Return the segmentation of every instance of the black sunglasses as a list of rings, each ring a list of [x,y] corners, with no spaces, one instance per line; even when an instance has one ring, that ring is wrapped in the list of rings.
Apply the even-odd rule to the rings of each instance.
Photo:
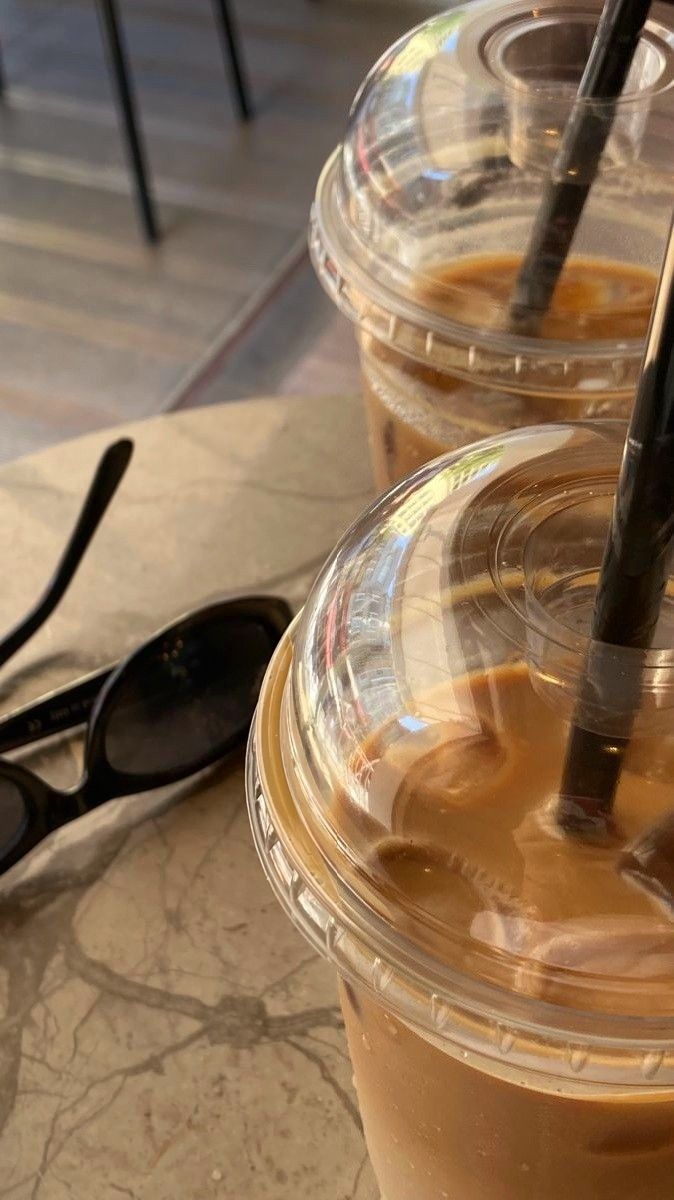
[[[8,869],[50,832],[104,802],[179,781],[218,761],[245,742],[266,667],[292,615],[288,604],[278,597],[250,596],[217,602],[188,614],[169,625],[120,663],[95,673],[0,720],[0,754],[87,723],[83,776],[79,784],[69,792],[55,789],[23,765],[0,759],[0,873]],[[64,594],[126,470],[134,447],[126,438],[109,447],[100,462],[74,530],[50,584],[32,611],[0,643],[0,665],[4,664],[47,619]]]

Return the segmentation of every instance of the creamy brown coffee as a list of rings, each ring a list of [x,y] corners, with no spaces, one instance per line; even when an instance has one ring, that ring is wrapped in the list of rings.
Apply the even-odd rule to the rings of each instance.
[[[377,484],[383,488],[440,453],[511,428],[543,422],[601,416],[628,417],[633,396],[613,383],[570,371],[567,391],[556,380],[554,393],[518,388],[516,374],[507,388],[501,383],[491,387],[478,372],[473,380],[397,350],[361,330],[360,343],[365,398]],[[567,263],[540,331],[540,340],[574,344],[610,342],[644,338],[657,280],[652,270],[599,259],[574,258]],[[520,262],[516,254],[465,259],[434,272],[418,287],[418,301],[426,309],[482,333],[502,331]]]
[[[674,913],[621,871],[623,849],[674,808],[674,737],[639,737],[632,742],[617,796],[612,830],[593,843],[561,835],[554,820],[554,800],[560,774],[568,725],[536,695],[521,664],[474,677],[456,697],[460,717],[395,738],[385,729],[367,754],[376,763],[368,791],[368,817],[342,797],[337,803],[348,842],[362,845],[373,902],[403,933],[424,926],[432,953],[443,955],[443,933],[451,924],[453,944],[444,946],[446,959],[473,977],[481,972],[509,990],[596,1013],[674,1017]],[[363,987],[341,982],[341,999],[369,1149],[384,1198],[401,1200],[670,1200],[674,1177],[674,1089],[595,1087],[579,1078],[578,1084],[492,1062],[416,1032],[374,1000]]]
[[[512,1078],[496,1076],[473,1058],[466,1062],[425,1040],[375,1002],[362,988],[341,982],[340,993],[369,1152],[385,1199],[401,1200],[607,1200],[670,1200],[674,1175],[674,1092],[652,1090],[643,1094],[584,1090],[581,1094],[537,1085],[535,1073],[512,1072]]]

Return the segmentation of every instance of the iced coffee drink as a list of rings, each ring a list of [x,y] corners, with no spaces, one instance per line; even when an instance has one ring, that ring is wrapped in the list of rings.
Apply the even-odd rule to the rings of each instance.
[[[558,153],[601,10],[601,0],[544,1],[534,9],[519,0],[469,0],[419,26],[384,54],[365,80],[349,115],[344,140],[327,162],[318,183],[310,230],[311,253],[320,281],[341,312],[353,323],[359,350],[375,480],[381,489],[440,453],[508,429],[538,422],[630,414],[653,293],[668,230],[674,181],[671,148],[674,141],[674,22],[671,6],[654,2],[618,106],[593,100],[592,117],[608,134],[551,308],[537,335],[524,334],[510,318],[517,270],[526,252],[548,180],[559,181]],[[564,182],[586,184],[578,171]]]
[[[584,715],[609,754],[631,732],[611,817],[580,835],[564,831],[558,809],[566,743],[588,649],[587,637],[625,432],[617,421],[517,430],[428,463],[366,511],[328,560],[295,627],[278,652],[263,688],[248,759],[248,795],[254,836],[268,879],[294,923],[338,971],[342,1007],[367,1144],[384,1200],[670,1200],[674,1170],[674,890],[674,846],[670,873],[641,850],[674,814],[674,589],[667,594],[651,652],[607,646],[605,668],[616,682]]]
[[[565,388],[536,393],[518,390],[517,377],[503,387],[490,387],[487,379],[454,373],[439,361],[435,367],[429,355],[400,351],[364,331],[359,337],[365,401],[376,484],[382,489],[442,452],[516,427],[549,421],[608,416],[628,418],[634,396],[606,380],[593,388],[579,365],[570,358]],[[542,342],[566,343],[572,350],[597,341],[640,342],[646,334],[657,278],[652,270],[599,259],[572,259],[566,266],[540,330]],[[427,309],[487,333],[502,333],[520,262],[519,255],[502,255],[467,259],[437,271],[419,288],[419,302]]]
[[[623,847],[672,810],[674,797],[674,738],[635,739],[617,798],[614,827],[606,838],[583,845],[558,833],[550,806],[561,773],[567,728],[539,699],[524,667],[511,667],[469,679],[471,723],[441,726],[400,743],[385,733],[373,777],[368,865],[399,929],[416,909],[445,925],[448,913],[465,946],[460,963],[479,975],[482,946],[522,957],[527,965],[503,964],[510,987],[549,1004],[574,1002],[598,1015],[619,1012],[626,998],[612,989],[616,978],[632,993],[629,1011],[643,1018],[674,1013],[674,919],[621,871]],[[623,1193],[632,1200],[667,1200],[674,1177],[674,1089],[607,1089],[582,1083],[564,1089],[554,1076],[508,1068],[508,1054],[496,1074],[487,1060],[419,1035],[358,984],[343,981],[340,994],[368,1146],[383,1195],[398,1200],[433,1200],[441,1196],[480,1200],[577,1200],[614,1200]],[[377,832],[377,775],[386,780],[382,798],[386,812]],[[594,983],[573,993],[572,972],[592,973]],[[360,821],[360,814],[344,813],[346,830]]]

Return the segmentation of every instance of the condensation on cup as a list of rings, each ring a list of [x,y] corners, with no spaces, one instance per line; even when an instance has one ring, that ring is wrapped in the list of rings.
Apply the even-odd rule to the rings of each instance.
[[[607,741],[632,733],[610,823],[586,838],[563,833],[555,813],[569,726],[590,646],[588,630],[625,432],[621,422],[541,425],[483,441],[424,466],[367,510],[335,549],[267,673],[248,749],[247,792],[254,837],[265,872],[280,903],[313,947],[334,965],[369,1152],[384,1200],[671,1200],[674,1175],[674,856],[670,868],[673,891],[638,850],[674,809],[674,589],[668,590],[651,652],[609,647],[615,686],[585,712]]]
[[[655,285],[669,224],[674,183],[674,19],[670,5],[654,4],[614,118],[611,107],[592,104],[610,125],[610,135],[564,271],[537,338],[509,333],[509,301],[546,181],[555,173],[556,156],[602,6],[592,1],[531,5],[480,0],[453,8],[414,29],[382,56],[363,84],[353,104],[344,141],[327,162],[319,181],[310,225],[310,248],[319,279],[340,309],[353,321],[359,348],[375,478],[381,488],[444,451],[527,423],[630,414]]]

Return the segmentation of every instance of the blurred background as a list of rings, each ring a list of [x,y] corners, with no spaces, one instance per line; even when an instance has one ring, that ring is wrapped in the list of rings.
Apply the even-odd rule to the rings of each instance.
[[[306,222],[319,169],[343,132],[350,102],[368,67],[397,36],[440,5],[409,0],[49,0],[0,0],[0,34],[3,86],[0,101],[0,461],[98,427],[200,404],[271,393],[334,393],[357,389],[355,350],[350,331],[316,284],[306,253]],[[148,192],[144,224],[138,203],[139,177],[130,157],[133,122],[123,120],[123,100],[131,103]],[[155,213],[157,241],[148,240],[148,222]]]

